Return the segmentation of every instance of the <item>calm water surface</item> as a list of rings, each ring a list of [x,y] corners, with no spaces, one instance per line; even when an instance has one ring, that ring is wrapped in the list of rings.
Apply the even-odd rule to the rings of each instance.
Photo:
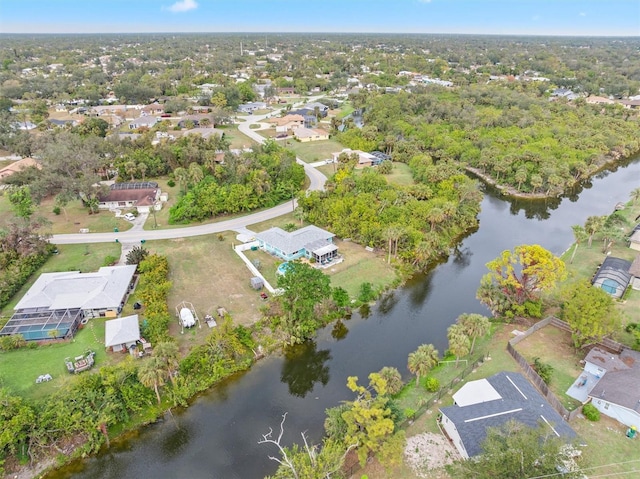
[[[617,202],[627,202],[630,191],[640,186],[640,158],[625,166],[599,175],[570,197],[546,202],[505,201],[489,190],[482,204],[479,229],[462,242],[448,261],[379,301],[366,317],[359,315],[337,327],[329,326],[319,333],[317,340],[277,357],[271,357],[261,361],[248,372],[228,380],[200,397],[187,409],[139,431],[130,439],[119,442],[96,457],[78,462],[48,477],[84,479],[135,477],[140,478],[186,478],[245,479],[260,478],[275,471],[275,463],[268,460],[267,455],[276,453],[275,449],[257,442],[270,427],[277,429],[283,412],[288,412],[285,437],[287,443],[300,442],[300,433],[305,430],[316,443],[322,437],[325,409],[353,397],[346,387],[346,377],[353,375],[363,378],[385,366],[395,366],[408,378],[406,363],[408,354],[424,343],[433,343],[441,352],[446,349],[446,329],[462,312],[488,313],[474,297],[480,279],[486,272],[485,264],[505,249],[510,249],[517,245],[538,243],[558,255],[567,249],[573,240],[571,225],[584,223],[587,216],[609,214]]]

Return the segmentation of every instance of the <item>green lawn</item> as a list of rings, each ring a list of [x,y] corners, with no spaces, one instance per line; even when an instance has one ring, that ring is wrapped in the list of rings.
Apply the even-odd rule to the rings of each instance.
[[[539,330],[517,344],[515,348],[531,365],[538,356],[541,362],[549,364],[554,368],[551,381],[548,386],[568,410],[576,409],[580,404],[574,399],[566,395],[566,392],[583,370],[580,361],[584,358],[585,352],[576,352],[572,345],[571,334],[558,328],[549,325]]]
[[[230,142],[230,149],[237,149],[248,148],[255,144],[253,140],[238,131],[237,125],[220,125],[215,128],[224,130],[224,135]]]
[[[303,143],[292,140],[287,141],[288,148],[295,152],[296,155],[302,160],[308,163],[311,163],[332,158],[332,153],[343,151],[344,146],[332,139],[328,140],[307,142]]]
[[[41,273],[49,272],[70,271],[75,271],[88,272],[97,271],[104,263],[105,257],[112,256],[119,258],[121,253],[121,248],[120,244],[112,243],[98,243],[96,244],[72,245],[58,245],[58,254],[54,254],[50,258],[30,279],[12,299],[6,307],[0,312],[0,316],[10,316],[13,310],[13,306],[17,303],[37,279]]]
[[[107,232],[112,231],[116,227],[123,231],[131,228],[131,224],[122,218],[116,218],[114,214],[108,211],[103,210],[90,215],[88,209],[82,205],[80,200],[71,201],[65,208],[67,214],[63,211],[58,215],[53,214],[54,202],[53,198],[46,198],[36,209],[34,215],[46,218],[51,224],[49,231],[53,234],[62,234],[77,233],[82,229],[87,229],[91,232]],[[13,214],[7,195],[0,194],[0,223],[10,218]]]
[[[104,326],[105,318],[94,318],[83,329],[79,330],[74,339],[70,341],[66,341],[40,346],[34,349],[28,348],[23,348],[14,351],[0,352],[0,384],[8,388],[11,392],[28,398],[37,399],[47,396],[64,386],[74,376],[67,372],[64,360],[67,357],[73,358],[81,355],[89,349],[96,352],[94,370],[102,366],[122,359],[122,355],[117,355],[105,352],[104,341]],[[49,374],[54,378],[50,381],[38,384],[35,383],[36,378],[44,374]],[[89,374],[87,371],[79,374]]]
[[[350,114],[355,110],[353,106],[349,102],[345,102],[340,109],[336,116],[340,119],[344,118]]]
[[[412,185],[415,183],[412,176],[411,170],[409,166],[403,163],[397,162],[393,162],[393,169],[391,173],[385,176],[388,182],[401,186],[407,186]]]

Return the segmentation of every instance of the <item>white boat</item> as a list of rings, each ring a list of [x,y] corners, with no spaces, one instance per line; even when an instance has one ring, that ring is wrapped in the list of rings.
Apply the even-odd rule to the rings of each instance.
[[[180,321],[183,327],[185,327],[189,328],[195,325],[195,319],[193,313],[189,308],[183,307],[180,311]]]

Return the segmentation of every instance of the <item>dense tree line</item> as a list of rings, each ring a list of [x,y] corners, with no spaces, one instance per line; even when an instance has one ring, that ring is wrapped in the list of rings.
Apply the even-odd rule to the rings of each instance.
[[[256,208],[273,206],[284,200],[292,198],[302,187],[305,178],[303,166],[297,164],[293,153],[278,146],[271,142],[239,155],[226,154],[224,164],[218,164],[205,174],[198,166],[174,170],[174,176],[184,187],[185,193],[170,210],[170,220],[171,224],[203,220],[217,215],[251,210]]]
[[[364,169],[361,174],[348,167],[342,167],[331,179],[325,192],[313,192],[298,199],[307,221],[325,227],[340,237],[349,238],[368,246],[388,249],[394,257],[419,269],[425,268],[431,261],[446,253],[451,245],[462,235],[476,226],[481,195],[475,182],[454,167],[429,174],[416,174],[418,180],[414,185],[403,187],[388,183],[384,176],[374,169]]]
[[[509,186],[514,192],[556,195],[594,174],[607,162],[631,155],[640,150],[640,122],[636,114],[617,105],[589,105],[579,100],[571,104],[561,101],[550,101],[536,89],[535,85],[518,83],[510,86],[474,85],[451,91],[435,87],[414,89],[412,93],[383,94],[367,93],[358,100],[365,108],[365,128],[351,129],[339,135],[340,141],[351,148],[380,149],[393,154],[394,159],[409,163],[418,155],[426,155],[432,164],[454,163],[470,168],[500,184]]]

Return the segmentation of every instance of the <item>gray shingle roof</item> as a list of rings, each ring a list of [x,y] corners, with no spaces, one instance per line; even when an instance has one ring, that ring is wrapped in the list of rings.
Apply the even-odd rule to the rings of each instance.
[[[121,265],[123,266],[101,267],[98,272],[88,273],[80,273],[79,271],[52,273],[43,273],[15,307],[15,310],[31,308],[48,308],[54,310],[58,309],[79,308],[83,310],[117,308],[123,300],[136,269],[136,265]]]
[[[297,252],[304,248],[313,251],[314,248],[319,248],[328,244],[327,240],[334,237],[334,234],[313,225],[310,225],[293,232],[287,232],[278,227],[274,227],[255,235],[256,238],[288,255]]]
[[[455,406],[439,408],[443,415],[453,422],[464,444],[465,449],[470,457],[480,454],[482,450],[481,446],[486,437],[488,427],[499,427],[510,420],[515,420],[533,428],[538,427],[540,422],[548,422],[560,436],[571,438],[576,436],[574,431],[529,382],[525,377],[518,373],[502,372],[486,379],[502,398],[461,407]]]
[[[628,367],[608,370],[588,395],[592,397],[602,399],[610,403],[619,405],[636,411],[640,414],[640,352],[626,349],[619,356],[619,361],[625,364]]]

